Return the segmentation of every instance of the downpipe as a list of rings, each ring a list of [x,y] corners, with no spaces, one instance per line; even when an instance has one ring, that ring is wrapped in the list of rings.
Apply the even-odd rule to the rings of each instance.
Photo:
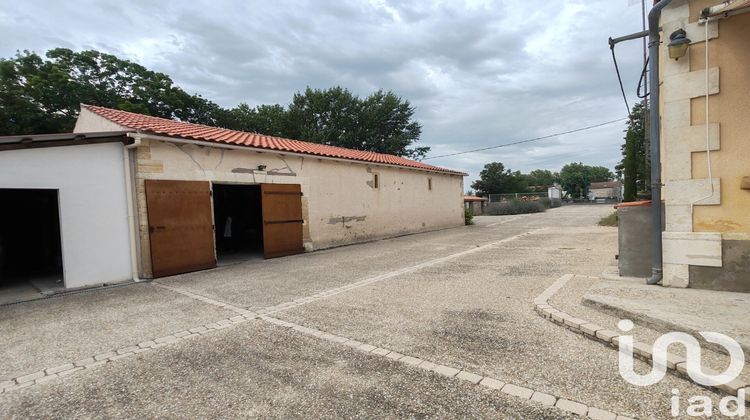
[[[660,97],[659,86],[659,49],[660,43],[659,24],[662,10],[673,0],[660,0],[650,11],[648,17],[649,28],[648,32],[649,38],[648,47],[650,60],[649,77],[650,92],[649,111],[651,147],[652,213],[652,275],[645,282],[650,285],[655,285],[661,283],[663,276],[662,241],[662,232],[661,173],[659,101]]]
[[[130,158],[131,150],[135,149],[141,145],[141,138],[134,138],[133,143],[125,145],[123,149],[123,161],[125,180],[128,225],[129,231],[131,262],[131,273],[133,281],[137,282],[141,281],[139,277],[137,238],[134,204],[133,189],[133,172],[131,169],[131,160]]]

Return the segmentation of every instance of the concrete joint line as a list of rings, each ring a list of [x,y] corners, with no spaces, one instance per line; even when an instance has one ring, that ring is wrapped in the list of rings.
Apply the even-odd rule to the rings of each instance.
[[[534,300],[535,311],[544,318],[554,323],[586,337],[592,340],[597,341],[618,350],[620,333],[582,319],[573,316],[565,312],[557,310],[548,301],[575,275],[567,274],[560,278]],[[676,354],[667,352],[667,368],[669,372],[705,388],[719,390],[733,396],[737,395],[738,390],[745,388],[750,389],[750,384],[738,379],[724,385],[716,387],[704,386],[695,382],[687,375],[685,367],[687,359]],[[634,341],[633,346],[634,357],[653,365],[653,346],[646,343]],[[714,375],[719,373],[704,367],[702,369],[704,373]]]
[[[152,282],[152,284],[158,287],[178,293],[199,301],[230,310],[234,312],[242,314],[247,311],[247,309],[235,306],[231,304],[210,298],[182,289],[167,285],[162,284],[156,281]]]
[[[446,256],[423,262],[413,266],[400,269],[361,280],[335,288],[326,290],[310,296],[299,298],[255,311],[261,315],[271,315],[292,308],[327,298],[355,289],[410,273],[468,255],[486,250],[505,243],[549,229],[547,228],[540,228],[516,235],[497,241],[489,243]],[[176,292],[200,301],[231,310],[240,314],[244,313],[247,309],[200,295],[193,292],[175,287],[153,282],[156,286]]]
[[[214,331],[227,328],[252,319],[264,318],[268,315],[332,296],[377,282],[385,280],[488,249],[501,244],[548,229],[540,228],[443,257],[431,260],[409,267],[397,270],[324,291],[317,294],[253,311],[211,298],[206,297],[190,291],[152,281],[155,286],[178,293],[196,300],[232,311],[239,315],[177,332],[116,350],[99,354],[71,363],[55,367],[50,367],[6,381],[0,382],[0,393],[9,392],[72,374],[79,371],[96,368],[110,362],[128,357],[185,340],[193,339]],[[290,327],[293,325],[280,320],[279,326]],[[373,346],[362,344],[366,349]],[[309,335],[309,331],[299,331]]]
[[[353,339],[319,330],[268,316],[261,316],[260,319],[275,325],[302,333],[309,336],[350,347],[356,350],[378,357],[390,359],[405,365],[446,377],[465,381],[475,385],[493,389],[517,398],[547,407],[554,407],[572,413],[593,418],[616,418],[620,420],[627,420],[632,418],[609,411],[589,406],[579,402],[566,399],[489,377],[484,376],[458,368],[440,364],[414,356],[406,355],[390,349],[379,347]],[[597,417],[605,414],[605,417]]]
[[[80,371],[93,369],[111,362],[163,347],[186,340],[190,340],[212,332],[232,327],[238,324],[261,317],[255,312],[242,310],[243,314],[220,320],[152,339],[111,351],[105,352],[72,362],[57,366],[48,367],[32,373],[22,375],[0,383],[0,393],[10,392],[70,375]]]

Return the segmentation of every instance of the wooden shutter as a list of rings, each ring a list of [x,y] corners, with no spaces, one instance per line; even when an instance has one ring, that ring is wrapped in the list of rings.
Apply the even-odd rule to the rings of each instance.
[[[292,184],[261,184],[263,227],[264,257],[269,258],[298,254],[304,252],[303,241],[302,194],[300,185]]]
[[[152,269],[154,277],[160,277],[215,267],[216,263],[211,202],[210,182],[193,181],[145,180],[145,186],[151,251]]]

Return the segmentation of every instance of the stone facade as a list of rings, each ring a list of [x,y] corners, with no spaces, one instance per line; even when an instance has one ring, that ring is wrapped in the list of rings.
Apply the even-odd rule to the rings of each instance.
[[[147,278],[152,277],[150,245],[145,190],[145,179],[197,181],[230,184],[259,184],[263,183],[300,184],[302,189],[303,235],[305,249],[309,251],[412,233],[464,225],[463,202],[463,177],[458,175],[352,161],[281,153],[239,147],[230,149],[158,140],[145,136],[135,151],[135,199],[137,204],[141,275]],[[84,109],[76,127],[76,131],[105,131],[124,128],[110,126],[108,121]],[[378,178],[378,186],[374,184],[375,174]]]
[[[740,189],[741,179],[750,173],[750,157],[748,137],[750,122],[745,118],[748,108],[747,98],[750,94],[750,84],[744,76],[750,64],[750,54],[745,44],[750,13],[705,23],[698,21],[700,10],[717,2],[675,0],[662,12],[663,42],[660,53],[661,73],[662,180],[666,222],[663,236],[664,258],[664,286],[684,287],[708,283],[695,277],[721,269],[730,270],[738,265],[722,257],[728,234],[732,234],[733,240],[750,241],[750,191]],[[685,29],[691,45],[686,56],[677,60],[668,59],[667,45],[669,34],[680,28]],[[720,282],[709,282],[715,289],[726,289]],[[747,288],[750,292],[750,273],[745,273]],[[691,269],[691,267],[713,267],[715,270]],[[706,115],[706,96],[709,110]],[[732,249],[739,247],[732,242]],[[706,63],[706,47],[709,53]],[[737,290],[736,281],[732,288]]]

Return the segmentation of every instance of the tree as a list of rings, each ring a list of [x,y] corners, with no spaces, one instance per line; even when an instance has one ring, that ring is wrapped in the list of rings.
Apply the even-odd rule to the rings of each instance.
[[[612,180],[614,177],[614,175],[608,168],[600,166],[587,166],[588,173],[590,182],[603,182]]]
[[[287,112],[290,130],[288,136],[318,143],[363,150],[406,156],[419,159],[425,156],[430,147],[408,148],[421,136],[421,125],[413,120],[414,110],[410,103],[391,92],[377,91],[362,100],[346,89],[339,87],[322,90],[308,88],[304,92],[295,94]]]
[[[480,173],[480,179],[476,180],[471,186],[480,195],[496,194],[520,192],[525,192],[528,187],[526,177],[518,171],[513,172],[509,169],[505,169],[504,165],[499,162],[493,162],[485,165],[483,170]]]
[[[63,48],[48,50],[44,58],[27,50],[10,59],[0,59],[0,135],[66,132],[72,131],[81,103],[85,103],[165,118],[289,138],[342,147],[391,154],[419,159],[427,154],[429,147],[412,147],[420,138],[422,127],[414,118],[415,110],[408,101],[389,91],[378,90],[363,99],[340,87],[325,89],[310,89],[296,93],[289,105],[261,105],[252,107],[244,103],[228,110],[198,95],[190,95],[174,84],[168,75],[152,71],[136,63],[92,50],[77,52]]]
[[[644,103],[636,103],[633,108],[630,117],[627,123],[627,129],[625,132],[625,141],[622,147],[623,160],[615,168],[619,177],[623,179],[624,189],[623,201],[634,201],[639,193],[650,193],[650,161],[647,151],[648,148],[645,136],[646,128],[645,122],[646,118],[646,108]]]
[[[591,182],[601,182],[611,180],[614,176],[608,168],[599,166],[591,166],[580,163],[573,163],[567,164],[560,170],[560,181],[562,188],[575,198],[581,198],[586,196]]]
[[[290,131],[289,122],[286,110],[282,105],[260,105],[256,107],[251,107],[245,103],[241,103],[237,107],[224,111],[219,118],[219,125],[223,127],[241,131],[260,133],[267,135],[281,137],[286,137]]]
[[[560,175],[552,172],[548,170],[537,169],[532,171],[527,175],[528,182],[530,186],[547,187],[552,185],[556,182]]]
[[[0,133],[5,135],[71,131],[81,103],[85,103],[126,110],[166,118],[211,125],[216,124],[217,105],[197,95],[190,95],[175,85],[166,74],[151,71],[138,64],[92,50],[77,52],[62,47],[46,52],[46,59],[30,51],[19,52],[14,59],[0,59]]]

